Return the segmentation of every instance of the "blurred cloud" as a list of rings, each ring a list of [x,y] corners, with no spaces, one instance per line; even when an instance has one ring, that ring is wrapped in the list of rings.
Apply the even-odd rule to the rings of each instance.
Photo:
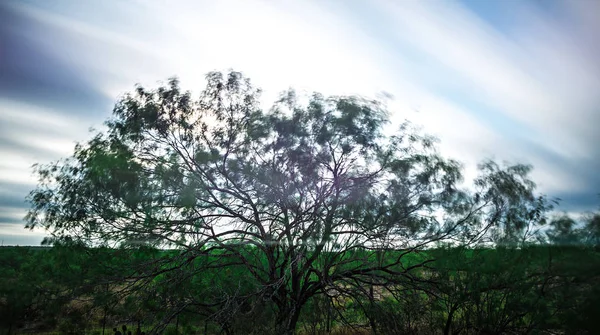
[[[265,91],[265,103],[287,87],[330,94],[361,94],[374,96],[384,90],[396,97],[389,103],[395,120],[409,119],[441,138],[441,152],[465,162],[468,177],[474,176],[476,163],[486,157],[535,165],[534,178],[543,193],[563,198],[565,211],[593,210],[598,204],[600,158],[596,148],[600,135],[595,128],[600,122],[600,2],[592,0],[560,1],[396,1],[378,0],[367,2],[355,0],[286,2],[256,1],[105,1],[93,2],[73,1],[11,0],[0,3],[0,155],[0,239],[24,242],[19,218],[24,215],[23,199],[34,184],[30,169],[31,163],[46,162],[68,155],[75,141],[86,140],[88,126],[100,127],[118,95],[130,90],[136,82],[151,86],[176,74],[186,89],[201,90],[204,73],[214,70],[240,69]]]

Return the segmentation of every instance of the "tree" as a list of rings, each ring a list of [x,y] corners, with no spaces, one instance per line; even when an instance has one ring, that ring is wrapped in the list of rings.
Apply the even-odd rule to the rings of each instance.
[[[60,253],[59,249],[19,247],[1,247],[0,252],[0,333],[14,334],[19,332],[22,328],[40,330],[56,327],[56,320],[60,319],[66,303],[64,298],[67,294],[65,287],[70,283],[60,281],[68,277],[63,275],[61,263],[54,257]]]
[[[582,233],[584,242],[588,245],[597,247],[600,246],[600,213],[589,214],[586,219],[584,228]]]
[[[575,220],[566,213],[555,215],[549,223],[549,226],[546,232],[546,237],[548,242],[554,245],[578,245],[584,247],[596,247],[600,245],[600,213],[587,212]]]
[[[390,137],[383,131],[389,120],[384,104],[357,97],[325,97],[314,93],[304,105],[293,91],[285,92],[268,112],[259,107],[259,92],[239,72],[207,74],[207,85],[198,99],[180,89],[176,78],[152,91],[139,86],[117,103],[105,130],[84,144],[78,144],[72,157],[37,169],[40,179],[39,187],[30,194],[32,208],[27,216],[28,227],[42,226],[51,230],[57,239],[68,237],[92,245],[147,246],[176,249],[168,262],[162,260],[134,269],[122,279],[141,283],[185,268],[185,276],[194,276],[204,268],[241,269],[256,283],[248,290],[230,293],[229,299],[186,297],[172,311],[176,313],[192,307],[217,312],[219,308],[231,307],[232,301],[254,305],[268,300],[275,308],[274,333],[293,334],[302,308],[311,297],[333,290],[362,289],[370,285],[393,285],[412,280],[412,272],[434,260],[426,258],[410,263],[407,256],[440,241],[474,244],[489,232],[506,239],[519,235],[544,218],[545,200],[533,196],[534,186],[527,178],[528,166],[501,167],[490,162],[482,165],[482,175],[476,182],[476,193],[459,190],[461,167],[456,161],[444,159],[436,152],[433,138],[421,134],[406,122]]]
[[[31,286],[34,282],[35,278],[30,272],[25,270],[31,268],[33,262],[30,261],[33,256],[34,251],[19,247],[3,247],[0,256],[0,316],[0,329],[5,330],[8,335],[15,333],[18,327],[27,320],[27,318],[39,313],[38,309],[40,297],[31,291]]]

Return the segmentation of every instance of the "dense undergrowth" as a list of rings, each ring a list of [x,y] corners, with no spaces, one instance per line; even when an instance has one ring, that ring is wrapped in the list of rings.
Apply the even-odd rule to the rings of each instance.
[[[518,248],[472,249],[458,248],[439,248],[412,254],[404,262],[404,266],[422,263],[425,258],[432,261],[411,270],[403,285],[379,285],[375,283],[353,283],[326,290],[309,301],[302,310],[296,332],[303,334],[368,334],[480,334],[595,333],[595,318],[600,310],[600,254],[596,248],[575,246],[536,246]],[[114,326],[126,323],[135,329],[139,325],[143,330],[185,334],[269,334],[275,310],[268,300],[246,294],[256,285],[242,268],[229,267],[224,271],[215,266],[212,271],[206,270],[206,263],[222,261],[219,257],[196,258],[182,264],[177,262],[185,253],[144,248],[128,249],[95,249],[67,245],[48,248],[22,247],[4,247],[0,249],[0,317],[2,330],[5,334],[56,332],[67,334],[88,334],[111,333]],[[166,268],[181,267],[180,271],[172,271],[148,280],[139,276],[138,268],[151,265]],[[179,302],[187,300],[190,295],[195,296],[195,303],[181,308]],[[193,267],[204,268],[203,272],[188,276]],[[365,257],[371,257],[367,251],[361,250]]]

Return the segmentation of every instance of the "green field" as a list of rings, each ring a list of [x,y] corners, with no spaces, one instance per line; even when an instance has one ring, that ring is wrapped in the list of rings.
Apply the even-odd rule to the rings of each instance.
[[[531,246],[523,248],[471,249],[434,249],[412,254],[405,260],[404,267],[430,260],[426,267],[415,268],[406,278],[391,286],[369,285],[365,283],[349,283],[329,287],[325,294],[318,294],[304,305],[296,332],[306,334],[337,333],[359,334],[364,333],[392,334],[483,333],[543,333],[554,331],[569,333],[593,333],[600,306],[600,254],[595,248],[548,246]],[[195,273],[209,263],[218,261],[218,257],[197,257],[173,273],[166,273],[147,280],[140,277],[140,268],[154,264],[166,268],[178,263],[184,252],[144,249],[91,249],[73,246],[62,246],[52,248],[6,247],[0,248],[0,320],[3,334],[102,334],[103,324],[106,334],[112,334],[112,328],[126,324],[134,333],[138,324],[148,333],[155,331],[167,334],[234,334],[265,333],[276,312],[270,302],[252,295],[258,284],[241,268],[230,267],[225,270],[217,268]],[[389,253],[386,257],[396,257],[401,251]],[[228,307],[222,298],[231,297]],[[227,315],[218,312],[228,308]],[[371,258],[367,251],[358,251]]]

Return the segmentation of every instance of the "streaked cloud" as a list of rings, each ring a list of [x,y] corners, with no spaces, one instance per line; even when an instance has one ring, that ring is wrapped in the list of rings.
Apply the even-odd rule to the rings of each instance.
[[[0,234],[6,241],[22,241],[18,218],[24,210],[22,199],[35,183],[29,168],[34,162],[46,162],[69,154],[75,141],[86,140],[88,126],[101,127],[118,95],[130,90],[136,82],[151,86],[173,75],[180,76],[183,87],[199,90],[206,72],[231,68],[243,71],[265,90],[265,102],[289,86],[331,94],[355,93],[374,96],[382,89],[396,97],[389,104],[397,121],[409,118],[440,138],[441,152],[465,162],[468,176],[473,176],[475,163],[486,157],[535,165],[534,177],[542,192],[565,199],[564,208],[571,211],[593,209],[598,203],[600,158],[595,147],[600,141],[600,134],[595,128],[600,122],[600,22],[600,3],[594,0],[556,1],[363,1],[356,0],[285,2],[259,1],[102,1],[98,2],[25,0],[4,2],[0,7],[0,111]]]

